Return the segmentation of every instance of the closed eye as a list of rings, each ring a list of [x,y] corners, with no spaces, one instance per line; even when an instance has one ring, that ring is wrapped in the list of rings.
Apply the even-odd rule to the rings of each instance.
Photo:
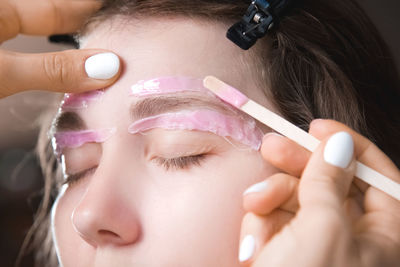
[[[193,166],[200,166],[202,162],[206,159],[207,155],[208,154],[199,154],[197,155],[193,155],[180,157],[170,158],[166,158],[158,157],[153,159],[157,164],[163,167],[168,171],[169,170],[179,170],[188,169]]]
[[[69,186],[74,185],[80,181],[84,178],[94,173],[97,168],[97,166],[90,168],[74,174],[67,175],[67,176],[63,184],[68,184]]]

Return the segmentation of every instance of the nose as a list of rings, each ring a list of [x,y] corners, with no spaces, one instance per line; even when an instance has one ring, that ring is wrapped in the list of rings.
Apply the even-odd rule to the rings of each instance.
[[[138,241],[140,234],[140,224],[137,212],[136,213],[134,196],[123,185],[119,185],[115,179],[109,179],[94,175],[90,179],[87,186],[86,191],[80,202],[74,210],[72,214],[72,223],[75,230],[85,241],[94,247],[112,245],[121,246],[133,244]]]

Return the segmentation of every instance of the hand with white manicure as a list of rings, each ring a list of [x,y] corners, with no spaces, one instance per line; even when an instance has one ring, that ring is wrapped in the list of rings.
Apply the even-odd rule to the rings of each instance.
[[[120,72],[120,65],[119,58],[114,54],[107,51],[106,50],[72,50],[54,53],[34,54],[24,54],[0,50],[0,98],[28,90],[44,90],[62,92],[80,92],[88,90],[103,88],[111,84],[117,79]],[[78,30],[87,17],[101,7],[101,1],[95,0],[39,0],[35,1],[29,0],[0,0],[0,43],[14,37],[19,34],[40,35],[45,35],[71,33]]]
[[[390,267],[400,266],[400,202],[375,188],[371,187],[354,177],[356,159],[400,183],[400,171],[391,160],[370,141],[342,124],[331,120],[316,120],[310,126],[310,133],[322,141],[317,150],[312,154],[297,144],[282,136],[272,134],[265,136],[261,150],[263,158],[284,172],[276,174],[262,182],[251,187],[244,193],[244,207],[247,212],[242,223],[241,240],[239,259],[243,266],[262,267],[268,266],[279,267],[285,266],[308,267]]]

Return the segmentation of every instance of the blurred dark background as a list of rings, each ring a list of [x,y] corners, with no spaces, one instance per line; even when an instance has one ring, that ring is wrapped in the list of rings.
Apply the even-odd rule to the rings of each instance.
[[[13,266],[25,235],[32,223],[34,212],[39,205],[42,187],[42,179],[36,156],[33,151],[39,127],[38,120],[41,113],[55,103],[53,100],[56,96],[40,92],[28,92],[0,100],[0,209],[1,213],[0,220],[0,266],[6,267]],[[359,0],[369,14],[388,43],[399,66],[400,66],[400,36],[399,32],[400,18],[398,14],[400,10],[400,0]],[[15,39],[4,43],[0,48],[17,51],[36,52],[62,50],[70,47],[63,45],[49,44],[46,38],[20,36]],[[32,255],[28,254],[23,259],[21,266],[32,266]]]

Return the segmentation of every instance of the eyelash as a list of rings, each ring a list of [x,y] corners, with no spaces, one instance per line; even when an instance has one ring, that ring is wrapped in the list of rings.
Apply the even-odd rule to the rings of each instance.
[[[204,154],[200,154],[196,155],[186,156],[181,157],[171,158],[159,158],[159,157],[154,159],[157,164],[165,168],[167,171],[172,169],[173,170],[182,170],[187,169],[193,166],[200,166],[202,162],[206,157],[208,155]]]
[[[71,186],[72,185],[78,183],[81,179],[86,177],[87,176],[91,174],[96,170],[97,166],[90,168],[80,172],[74,174],[68,175],[63,184],[67,184]]]
[[[163,167],[167,170],[182,170],[187,169],[192,166],[200,166],[202,162],[206,157],[206,154],[199,154],[197,155],[185,156],[181,157],[171,158],[155,158],[156,163]],[[96,170],[97,166],[74,174],[68,175],[63,184],[74,185],[82,179],[91,174]]]

